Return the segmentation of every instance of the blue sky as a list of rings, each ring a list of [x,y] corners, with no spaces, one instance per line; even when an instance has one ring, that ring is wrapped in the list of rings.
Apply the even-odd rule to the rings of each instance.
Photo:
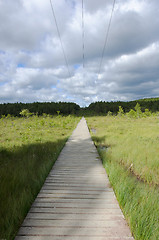
[[[82,106],[86,106],[95,101],[112,101],[121,100],[125,101],[142,98],[159,96],[159,9],[157,0],[117,0],[115,7],[110,30],[101,68],[100,75],[98,75],[104,42],[112,8],[113,0],[108,1],[102,0],[84,0],[84,24],[85,66],[83,69],[82,34],[82,18],[81,5],[82,1],[76,0],[66,0],[52,1],[64,49],[67,58],[70,75],[69,76],[59,40],[55,23],[51,11],[50,0],[41,1],[37,0],[21,0],[7,1],[0,0],[0,102],[18,102],[51,101],[72,101]]]

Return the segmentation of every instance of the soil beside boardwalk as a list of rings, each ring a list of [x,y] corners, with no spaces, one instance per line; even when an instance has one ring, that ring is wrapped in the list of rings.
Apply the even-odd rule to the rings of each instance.
[[[120,240],[133,239],[128,226],[121,211],[112,188],[110,186],[108,178],[95,147],[91,139],[85,119],[83,117],[67,142],[46,180],[42,188],[17,234],[16,240],[62,240],[64,239],[75,240],[79,239],[84,240]]]

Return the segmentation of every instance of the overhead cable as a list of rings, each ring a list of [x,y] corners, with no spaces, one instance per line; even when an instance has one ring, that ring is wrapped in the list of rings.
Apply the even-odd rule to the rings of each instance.
[[[116,0],[113,0],[113,4],[110,18],[108,26],[106,33],[104,45],[102,53],[102,55],[99,67],[98,75],[98,77],[101,71],[102,64],[105,50],[108,40],[109,32],[110,32],[110,28],[112,20],[114,10],[115,6],[115,4]]]
[[[85,50],[84,37],[85,37],[84,34],[84,5],[83,0],[82,1],[82,44],[83,58],[83,67],[84,69],[85,61],[85,56],[84,52]]]
[[[69,76],[71,79],[71,75],[69,69],[68,63],[64,49],[61,37],[57,22],[54,10],[53,5],[51,0],[50,0],[51,10],[52,10],[52,14],[54,18],[55,23],[57,30],[58,35],[60,42],[63,54],[65,61],[66,66],[68,71]]]

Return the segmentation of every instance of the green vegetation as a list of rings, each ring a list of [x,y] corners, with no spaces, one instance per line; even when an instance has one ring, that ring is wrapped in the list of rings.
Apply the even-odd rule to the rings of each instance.
[[[0,139],[1,143],[0,150],[0,239],[6,239],[10,240],[13,239],[17,231],[28,211],[31,205],[42,186],[47,176],[65,143],[74,128],[79,120],[79,118],[71,116],[64,117],[58,116],[54,117],[50,117],[45,114],[41,117],[33,116],[28,117],[28,111],[24,111],[24,117],[27,113],[27,116],[23,118],[4,117],[0,119]]]
[[[74,103],[60,102],[35,102],[33,103],[8,103],[0,104],[0,117],[9,115],[16,116],[26,116],[27,112],[26,111],[32,115],[37,115],[39,116],[44,114],[56,115],[59,113],[61,113],[63,115],[75,114],[79,111],[80,107],[80,106]]]
[[[100,114],[104,115],[109,113],[107,112],[112,112],[113,114],[117,114],[119,110],[119,107],[122,107],[123,112],[127,113],[128,112],[132,109],[134,109],[137,104],[140,104],[141,108],[141,111],[144,112],[146,108],[153,112],[159,111],[159,98],[149,98],[147,99],[143,99],[134,101],[124,102],[119,101],[115,102],[99,102],[91,103],[86,110],[90,112],[95,115],[96,114]]]
[[[157,130],[159,126],[159,119],[157,115],[153,116],[149,114],[142,113],[141,117],[140,106],[139,104],[134,110],[130,110],[131,114],[124,115],[122,109],[119,108],[118,116],[88,117],[87,121],[90,131],[93,129],[97,130],[92,132],[92,137],[98,150],[108,174],[111,183],[115,191],[117,198],[134,235],[135,239],[140,240],[157,240],[159,236],[159,206],[158,202],[159,196],[159,153],[158,149],[159,139],[159,135]]]
[[[159,216],[158,218],[159,206],[158,202],[159,196],[159,154],[158,150],[159,136],[157,129],[159,125],[159,98],[154,99],[147,99],[129,102],[113,102],[109,103],[103,102],[92,103],[88,108],[80,108],[77,104],[71,103],[39,103],[25,104],[21,103],[9,104],[0,104],[0,200],[0,239],[13,239],[17,231],[45,180],[66,141],[80,118],[69,115],[70,113],[89,116],[94,115],[97,117],[87,117],[87,121],[94,140],[102,159],[122,209],[134,235],[136,240],[154,240],[158,239],[159,233]],[[104,117],[96,116],[98,114],[105,115]],[[12,116],[21,116],[19,118]]]
[[[132,109],[134,109],[138,102],[139,105],[140,103],[141,108],[141,112],[145,112],[145,109],[149,109],[152,113],[153,112],[159,111],[159,98],[146,98],[148,99],[143,99],[134,101],[124,102],[119,101],[115,102],[99,102],[91,103],[88,107],[82,108],[78,105],[74,103],[66,102],[47,102],[39,103],[41,102],[27,103],[8,103],[0,104],[0,117],[11,115],[14,116],[23,116],[23,110],[25,115],[26,114],[27,114],[26,110],[28,110],[30,115],[36,115],[40,116],[44,114],[57,115],[60,113],[61,115],[65,115],[74,114],[82,116],[99,115],[105,115],[109,114],[110,115],[114,115],[118,113],[119,109],[120,106],[123,112],[123,113],[127,113]]]

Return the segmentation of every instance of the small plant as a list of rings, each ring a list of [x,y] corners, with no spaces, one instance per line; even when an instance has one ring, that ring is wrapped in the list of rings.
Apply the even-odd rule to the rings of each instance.
[[[5,117],[7,116],[3,115],[2,114],[1,119],[5,119]]]
[[[107,116],[112,116],[114,114],[110,111],[108,111]]]
[[[139,118],[143,115],[142,114],[141,108],[139,103],[137,103],[135,107],[136,113],[138,118]]]
[[[147,117],[151,116],[151,111],[148,110],[150,109],[145,109],[144,116]]]
[[[122,107],[120,105],[119,107],[118,116],[123,116],[124,115],[124,111]]]
[[[43,119],[42,118],[40,122],[42,127],[43,126],[45,125],[45,120]]]
[[[46,115],[48,114],[44,113],[41,115],[45,118],[48,116]]]
[[[31,116],[33,114],[27,109],[23,109],[20,113],[21,116],[26,117],[27,117],[27,118]]]
[[[128,117],[132,118],[136,118],[137,117],[136,110],[135,112],[132,108],[127,114]]]
[[[11,114],[7,114],[6,118],[9,119],[11,118]]]

